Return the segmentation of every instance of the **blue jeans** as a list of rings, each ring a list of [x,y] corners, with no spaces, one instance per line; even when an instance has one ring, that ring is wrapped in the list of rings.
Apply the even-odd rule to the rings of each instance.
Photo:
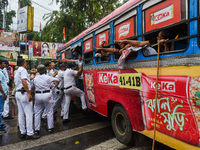
[[[0,125],[2,125],[2,117],[1,116],[3,111],[4,105],[4,101],[2,96],[0,96]]]

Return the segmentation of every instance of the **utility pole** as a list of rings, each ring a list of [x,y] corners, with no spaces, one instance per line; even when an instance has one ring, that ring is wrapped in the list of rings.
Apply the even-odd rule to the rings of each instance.
[[[21,7],[21,0],[18,0],[18,12]],[[20,45],[20,32],[19,34],[19,47]],[[19,52],[18,51],[18,56],[20,56],[20,54],[21,48]]]
[[[3,1],[3,31],[5,31],[6,25],[6,10],[8,3],[5,1]]]

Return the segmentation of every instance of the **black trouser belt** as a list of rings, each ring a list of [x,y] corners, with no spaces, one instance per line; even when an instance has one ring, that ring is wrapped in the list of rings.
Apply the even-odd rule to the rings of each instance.
[[[22,90],[18,90],[15,92],[22,92]],[[24,92],[26,92],[25,90]]]
[[[64,88],[55,87],[59,90],[64,90]]]
[[[37,91],[34,93],[49,93],[50,91],[51,90],[48,90],[44,91]]]
[[[69,87],[64,88],[65,90],[71,88],[73,86],[69,86]]]

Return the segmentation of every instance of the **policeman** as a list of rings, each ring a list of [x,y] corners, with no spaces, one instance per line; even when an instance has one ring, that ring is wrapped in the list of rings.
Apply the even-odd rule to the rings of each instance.
[[[48,132],[51,133],[53,132],[54,124],[53,115],[53,111],[52,94],[50,88],[52,84],[52,82],[57,82],[61,81],[57,78],[46,75],[46,67],[43,65],[39,65],[37,68],[38,71],[40,75],[36,76],[33,81],[33,85],[35,89],[35,134],[39,134],[40,130],[41,120],[41,116],[43,105],[45,106],[47,117],[48,128]]]
[[[66,65],[67,64],[63,63],[59,65],[60,70],[58,72],[57,78],[61,79],[60,80],[60,81],[56,88],[55,89],[55,100],[53,105],[53,109],[54,113],[55,113],[60,103],[62,103],[61,116],[63,116],[63,109],[64,111],[63,107],[64,103],[63,104],[64,100],[63,101],[64,93],[63,94],[64,87],[64,75],[63,77],[64,72],[66,69]]]
[[[63,123],[68,122],[70,121],[68,117],[69,115],[69,109],[71,98],[71,96],[76,96],[80,97],[82,105],[82,109],[84,110],[88,109],[87,108],[85,100],[85,95],[83,91],[79,89],[75,86],[75,78],[76,76],[80,76],[83,70],[83,68],[82,64],[78,71],[70,69],[72,68],[72,64],[70,63],[68,63],[67,66],[67,68],[65,72],[64,73],[64,91],[65,95],[64,110]]]
[[[16,92],[15,97],[17,102],[18,108],[18,117],[19,127],[21,135],[20,136],[22,139],[26,137],[26,139],[36,139],[40,137],[41,136],[35,135],[34,136],[33,127],[33,105],[32,98],[30,90],[31,90],[30,78],[28,74],[26,69],[25,69],[27,66],[25,59],[19,58],[17,61],[17,65],[19,66],[18,70],[16,72],[14,81],[16,86]]]

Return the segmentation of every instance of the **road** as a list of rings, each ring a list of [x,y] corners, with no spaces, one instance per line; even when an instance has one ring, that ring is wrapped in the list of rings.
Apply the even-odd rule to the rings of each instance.
[[[10,126],[8,133],[4,134],[5,135],[0,135],[0,150],[15,150],[19,149],[42,150],[64,150],[62,149],[71,150],[109,150],[151,150],[152,140],[140,134],[135,132],[134,135],[133,144],[129,146],[124,145],[117,141],[112,130],[111,123],[109,119],[102,116],[92,111],[88,112],[84,112],[78,107],[72,103],[70,107],[70,114],[71,122],[63,124],[59,114],[60,114],[59,110],[55,121],[55,131],[50,135],[46,129],[47,125],[45,121],[42,122],[41,133],[40,132],[41,138],[36,140],[21,140],[19,137],[19,131],[17,125],[17,109],[15,100],[11,96],[10,103],[11,113],[16,117],[11,120],[3,120]],[[163,145],[157,142],[156,141],[156,145],[155,149],[160,150],[160,149],[165,150],[169,150],[170,148]]]

